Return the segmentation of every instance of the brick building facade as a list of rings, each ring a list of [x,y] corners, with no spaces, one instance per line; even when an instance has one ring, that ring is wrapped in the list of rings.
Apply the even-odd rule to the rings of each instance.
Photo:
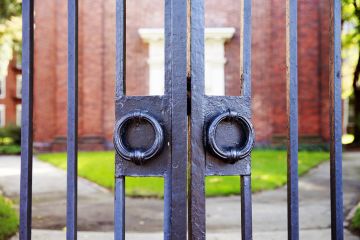
[[[114,122],[115,39],[115,0],[79,0],[79,31],[79,148],[97,150],[111,147]],[[35,37],[35,127],[35,145],[38,149],[49,150],[57,150],[64,149],[66,138],[67,52],[67,10],[66,1],[43,0],[35,3],[35,20],[36,24]],[[285,31],[285,0],[253,0],[253,32],[252,55],[253,109],[254,122],[258,144],[271,144],[285,138],[287,129],[286,100]],[[300,137],[309,141],[325,141],[329,140],[328,123],[328,24],[327,20],[329,12],[326,0],[299,0],[299,123]],[[149,43],[140,36],[139,29],[163,28],[163,1],[155,0],[127,1],[127,95],[147,95],[149,91],[149,73],[151,64],[149,58]],[[206,0],[206,27],[214,29],[231,28],[235,30],[232,36],[224,42],[224,83],[226,95],[238,95],[240,91],[239,60],[239,20],[240,0]]]
[[[21,84],[22,80],[20,63],[16,61],[16,58],[15,58],[9,62],[6,77],[2,78],[0,76],[0,127],[10,126],[11,125],[15,125],[20,126],[21,122]]]

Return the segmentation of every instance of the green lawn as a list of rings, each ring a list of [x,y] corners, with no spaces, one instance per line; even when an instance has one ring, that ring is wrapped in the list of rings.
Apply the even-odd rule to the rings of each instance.
[[[252,154],[252,190],[255,191],[273,189],[286,184],[286,151],[280,150],[254,150]],[[114,188],[114,152],[79,152],[78,171],[79,175],[110,189]],[[163,197],[163,178],[152,178],[127,178],[126,183],[126,194],[129,196],[150,196]],[[240,190],[240,179],[236,176],[230,176],[226,177],[206,177],[206,192],[207,196],[222,196],[239,194]],[[303,174],[320,163],[330,158],[328,152],[314,151],[307,152],[302,150],[299,154],[299,175]],[[38,158],[66,170],[66,153],[51,153],[49,154],[39,154]]]
[[[10,201],[4,198],[0,195],[0,240],[5,240],[7,239],[16,233],[18,228],[18,217],[16,212],[12,207],[12,205]]]

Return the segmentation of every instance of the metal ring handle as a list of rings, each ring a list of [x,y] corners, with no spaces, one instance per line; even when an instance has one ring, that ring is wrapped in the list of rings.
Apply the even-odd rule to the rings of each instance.
[[[137,111],[135,112],[129,113],[124,116],[118,120],[115,126],[114,139],[114,146],[117,153],[123,158],[128,161],[130,161],[138,165],[141,165],[158,154],[162,147],[164,142],[164,135],[163,130],[159,122],[151,115],[141,111]],[[133,150],[129,150],[124,144],[122,139],[122,135],[121,131],[126,124],[126,123],[135,119],[144,120],[151,124],[153,128],[155,133],[155,137],[154,142],[151,147],[145,150],[137,149]]]
[[[218,157],[224,161],[232,164],[246,157],[250,154],[254,144],[254,130],[252,125],[247,119],[236,112],[230,110],[217,116],[211,123],[208,128],[207,134],[208,146],[213,153]],[[225,119],[237,121],[241,126],[245,133],[246,141],[244,146],[240,148],[229,148],[226,150],[218,146],[216,142],[216,130],[218,126],[221,121],[225,120]]]

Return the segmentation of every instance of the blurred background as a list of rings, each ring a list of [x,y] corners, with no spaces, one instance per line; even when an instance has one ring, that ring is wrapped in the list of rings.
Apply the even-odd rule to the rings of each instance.
[[[115,36],[115,0],[79,0],[79,150],[79,174],[87,191],[80,193],[80,221],[80,230],[93,231],[112,231],[112,193],[114,186],[114,156],[112,139],[114,122]],[[34,208],[34,229],[65,230],[65,191],[67,104],[67,0],[35,0],[34,111],[34,149],[36,153],[35,166],[43,170],[34,170],[34,188],[36,201]],[[280,191],[286,182],[286,144],[287,140],[286,83],[285,0],[253,0],[252,57],[253,121],[256,133],[256,148],[253,154],[253,192]],[[299,135],[300,139],[299,174],[311,173],[303,178],[311,179],[313,171],[327,171],[321,164],[329,159],[328,153],[330,136],[329,125],[329,10],[328,0],[299,0],[298,26]],[[0,224],[0,239],[6,239],[17,231],[18,219],[13,209],[17,209],[20,143],[21,113],[21,0],[0,0],[0,156],[0,190],[5,197],[0,197],[0,211],[6,212],[6,224]],[[127,1],[126,76],[126,95],[164,95],[164,0],[137,0]],[[360,154],[356,155],[360,145],[360,0],[342,0],[342,55],[343,143],[350,163],[343,168],[359,169],[358,173],[351,172],[349,179],[356,187],[347,190],[359,193],[347,197],[345,212],[352,213],[347,228],[356,232],[360,227],[360,210],[356,211],[356,205],[359,199]],[[240,0],[206,0],[205,59],[205,91],[207,95],[241,95],[240,67]],[[132,211],[129,216],[129,232],[151,232],[162,231],[162,214],[163,180],[159,178],[140,179],[131,177],[127,182],[127,193],[134,207],[138,204],[158,210],[159,214]],[[208,177],[206,189],[207,196],[216,197],[209,201],[209,229],[215,231],[218,211],[215,207],[218,197],[237,196],[240,190],[239,177]],[[81,210],[96,206],[100,208],[93,213],[94,220]],[[322,181],[309,181],[327,188],[326,176]],[[264,217],[254,212],[255,225]],[[92,188],[94,183],[107,193],[103,197],[97,188]],[[58,187],[43,185],[47,182],[58,182]],[[269,201],[280,202],[279,198],[269,197]],[[325,204],[323,215],[329,214]],[[321,239],[317,236],[311,235],[310,239]],[[315,186],[303,190],[314,191]],[[53,208],[53,204],[58,204],[57,212]],[[304,209],[304,216],[312,210]],[[261,197],[255,194],[255,201]]]

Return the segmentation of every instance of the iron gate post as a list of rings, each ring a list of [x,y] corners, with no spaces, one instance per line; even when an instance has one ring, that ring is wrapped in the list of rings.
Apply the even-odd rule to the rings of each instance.
[[[205,187],[205,176],[221,176],[230,175],[241,176],[241,197],[242,239],[252,239],[251,178],[250,154],[254,141],[254,134],[251,121],[251,0],[241,0],[241,20],[240,67],[242,86],[241,96],[206,96],[204,90],[204,32],[205,28],[204,17],[204,0],[191,0],[191,20],[190,18],[191,34],[190,63],[191,67],[191,121],[190,125],[191,141],[191,157],[189,201],[189,239],[206,240]],[[216,131],[219,126],[229,121],[232,126],[237,126],[238,131],[226,130],[226,138],[242,140],[237,146],[224,146],[226,139],[216,137]],[[244,134],[239,135],[238,130]]]
[[[68,97],[67,106],[68,110],[67,149],[67,213],[66,211],[67,219],[67,227],[66,232],[67,236],[67,240],[77,240],[77,184],[78,170],[77,172],[78,164],[78,0],[68,0]]]
[[[333,240],[341,240],[344,238],[343,225],[343,200],[342,177],[342,103],[341,94],[342,90],[341,81],[341,0],[330,0],[330,31],[329,38],[330,46],[329,79],[330,113],[330,178],[331,200],[331,233]]]
[[[164,239],[182,240],[186,238],[187,223],[186,219],[187,213],[186,197],[187,191],[187,86],[186,82],[187,70],[187,1],[169,0],[164,0],[165,10],[164,15],[165,25],[165,93],[161,96],[126,96],[125,86],[126,74],[126,0],[116,0],[117,23],[116,44],[117,44],[115,113],[117,122],[114,137],[115,148],[117,149],[116,160],[115,212],[115,240],[125,240],[125,182],[126,176],[156,176],[163,177],[165,181],[164,191]],[[131,124],[135,121],[142,124],[149,123],[152,127],[143,130],[141,138],[135,136],[131,139],[133,146],[125,146],[122,139],[133,128]],[[157,150],[152,152],[153,147],[146,147],[144,141],[151,141],[153,132],[155,133],[153,146]]]
[[[287,87],[287,101],[288,130],[287,135],[288,135],[287,152],[287,202],[288,240],[299,240],[299,214],[298,191],[298,59],[297,49],[298,43],[297,33],[298,29],[297,19],[298,15],[297,12],[298,10],[297,5],[298,0],[286,0],[286,59],[287,79],[286,83]]]
[[[32,212],[32,193],[33,149],[33,85],[34,63],[34,0],[23,0],[22,5],[22,35],[23,39],[22,46],[22,103],[21,140],[21,168],[20,191],[20,219],[19,236],[20,240],[31,240]]]

